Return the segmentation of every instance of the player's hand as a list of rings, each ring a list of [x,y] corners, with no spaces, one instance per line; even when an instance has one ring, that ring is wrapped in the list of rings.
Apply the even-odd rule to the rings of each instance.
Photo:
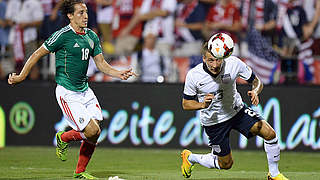
[[[251,90],[250,92],[249,90],[247,94],[249,94],[247,95],[251,97],[251,103],[256,106],[259,104],[259,98],[257,93],[256,92],[256,91]]]
[[[212,101],[214,97],[213,94],[207,94],[204,98],[204,102],[203,103],[204,107],[202,108],[208,108]]]
[[[125,80],[126,80],[130,77],[132,76],[136,76],[137,78],[137,74],[132,71],[132,68],[126,70],[120,71],[120,79]]]
[[[11,85],[19,83],[25,79],[23,78],[19,75],[16,75],[16,73],[11,73],[10,75],[9,73],[8,84],[10,84]]]

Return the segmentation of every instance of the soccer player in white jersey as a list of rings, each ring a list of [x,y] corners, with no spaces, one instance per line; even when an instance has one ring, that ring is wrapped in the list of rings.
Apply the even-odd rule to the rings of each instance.
[[[253,105],[259,105],[259,93],[263,90],[263,85],[261,81],[245,63],[235,56],[231,56],[225,59],[216,59],[208,47],[208,41],[203,45],[203,62],[192,69],[187,74],[184,89],[184,94],[182,104],[184,110],[200,110],[200,118],[201,124],[209,138],[209,145],[212,149],[212,152],[207,154],[195,154],[188,150],[183,150],[181,154],[182,160],[181,170],[184,177],[189,178],[193,168],[196,163],[209,168],[222,169],[231,169],[233,162],[229,141],[229,134],[233,128],[248,138],[258,135],[264,139],[264,145],[267,156],[269,171],[268,176],[268,180],[288,180],[285,176],[279,172],[278,165],[280,158],[280,149],[277,136],[273,128],[253,110],[244,104],[241,97],[236,88],[236,79],[239,77],[245,80],[252,85],[252,89],[246,93],[251,97],[251,101]]]

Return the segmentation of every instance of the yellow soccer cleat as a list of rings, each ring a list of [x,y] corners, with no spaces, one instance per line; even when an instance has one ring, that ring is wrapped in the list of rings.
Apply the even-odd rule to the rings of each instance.
[[[282,174],[281,173],[279,174],[275,177],[271,177],[270,173],[268,173],[268,177],[267,180],[290,180],[287,178]]]
[[[182,175],[186,178],[187,178],[191,177],[191,173],[194,166],[189,162],[188,158],[191,153],[191,151],[185,149],[185,151],[184,149],[181,153],[182,162],[181,169]]]

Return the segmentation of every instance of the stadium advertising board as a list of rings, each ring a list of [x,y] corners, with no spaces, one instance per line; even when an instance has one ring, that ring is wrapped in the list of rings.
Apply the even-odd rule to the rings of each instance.
[[[199,122],[199,113],[195,111],[182,111],[181,100],[183,88],[183,84],[141,84],[119,83],[90,84],[101,104],[104,120],[102,126],[102,132],[99,140],[100,146],[111,147],[165,147],[172,148],[193,147],[206,148],[208,140]],[[0,133],[6,132],[6,145],[51,145],[55,143],[54,136],[56,131],[68,129],[68,125],[56,102],[54,91],[56,85],[48,83],[44,84],[24,83],[13,88],[1,83],[1,97],[0,106],[4,113],[0,118],[6,119],[6,129],[0,129]],[[279,137],[281,149],[309,151],[320,149],[320,116],[319,87],[281,86],[266,86],[260,98],[261,104],[257,107],[252,107],[264,117],[275,129]],[[263,142],[261,138],[253,138],[248,141],[237,133],[232,133],[230,141],[233,149],[255,149],[263,147]],[[248,104],[249,100],[245,92],[251,88],[247,86],[240,86],[239,90],[243,96],[244,101]],[[5,140],[0,136],[0,143]]]

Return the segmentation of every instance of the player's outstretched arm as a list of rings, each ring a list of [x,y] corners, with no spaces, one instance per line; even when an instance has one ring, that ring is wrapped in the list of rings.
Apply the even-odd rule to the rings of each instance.
[[[195,100],[191,100],[183,99],[182,102],[182,106],[184,110],[198,110],[206,108],[208,108],[212,101],[212,99],[215,97],[211,94],[207,94],[205,97],[203,102],[199,102]]]
[[[18,76],[16,73],[14,73],[10,74],[8,79],[8,83],[11,84],[16,84],[22,82],[28,75],[33,66],[37,63],[39,59],[49,53],[49,51],[47,50],[42,46],[36,50],[29,58],[25,64],[22,70]]]
[[[134,76],[138,76],[132,71],[132,68],[125,70],[120,71],[115,69],[107,63],[104,59],[103,55],[101,53],[97,55],[94,58],[95,63],[98,69],[102,72],[113,77],[115,77],[119,78],[123,80],[127,80],[130,77],[134,75]]]
[[[259,103],[259,99],[258,95],[259,95],[263,88],[263,84],[260,79],[256,76],[252,83],[252,90],[248,91],[248,96],[252,97],[251,98],[251,101],[253,105],[257,106]]]

